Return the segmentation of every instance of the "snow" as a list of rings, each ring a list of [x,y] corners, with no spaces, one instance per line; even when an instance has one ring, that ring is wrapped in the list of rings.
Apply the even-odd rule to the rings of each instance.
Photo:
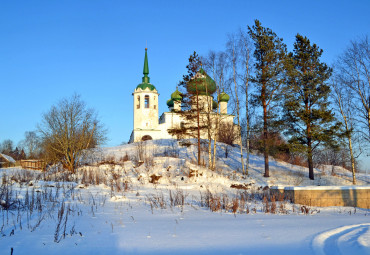
[[[309,180],[307,168],[271,160],[271,178],[263,178],[263,158],[252,154],[248,177],[242,176],[239,149],[229,147],[229,156],[225,158],[224,145],[218,144],[218,163],[215,172],[195,164],[196,146],[185,147],[173,140],[156,140],[140,144],[133,144],[96,150],[94,156],[80,161],[89,164],[79,168],[76,175],[61,172],[55,167],[45,174],[41,172],[14,168],[0,169],[2,187],[11,186],[12,197],[18,201],[29,201],[22,206],[7,203],[4,194],[0,192],[1,209],[10,206],[10,210],[0,209],[0,254],[9,254],[12,247],[15,254],[201,254],[370,254],[370,210],[350,207],[309,207],[307,213],[302,212],[300,205],[294,205],[287,201],[276,201],[276,212],[265,213],[264,186],[288,187],[307,185],[314,188],[322,188],[322,184],[333,187],[352,188],[350,172],[336,167],[336,176],[331,176],[331,168],[315,169],[316,181]],[[241,204],[234,214],[231,206],[212,212],[205,202],[210,196],[226,205],[232,204],[233,199],[239,198],[244,194],[249,196],[243,208]],[[359,187],[369,185],[367,175],[358,174]],[[152,175],[161,176],[157,183],[149,183]],[[139,149],[143,151],[144,164],[139,157]],[[32,213],[27,209],[32,202],[35,207]],[[243,189],[231,189],[231,185],[240,185]],[[65,213],[60,216],[63,206]],[[194,176],[190,177],[190,169]]]
[[[327,254],[325,251],[327,250],[332,252],[336,250],[336,253],[345,254],[352,254],[356,253],[355,248],[363,254],[362,252],[370,253],[370,223],[363,224],[351,225],[341,227],[331,230],[325,232],[315,237],[312,244],[314,250],[316,254],[321,255]]]
[[[15,163],[16,161],[10,156],[0,153],[1,156],[5,158],[8,162]]]

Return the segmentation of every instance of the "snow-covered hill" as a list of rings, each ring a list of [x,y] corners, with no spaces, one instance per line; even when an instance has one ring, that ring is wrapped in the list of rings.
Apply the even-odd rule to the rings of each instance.
[[[263,158],[256,155],[251,155],[249,173],[246,177],[241,171],[239,148],[229,147],[227,158],[225,145],[218,143],[217,166],[215,171],[196,165],[196,147],[187,143],[170,140],[157,140],[97,150],[81,162],[85,164],[73,175],[56,166],[45,173],[15,168],[1,169],[0,204],[0,254],[21,254],[197,254],[350,254],[368,254],[370,250],[370,221],[368,209],[341,207],[304,207],[285,201],[269,200],[266,186],[279,185],[351,185],[351,173],[338,167],[332,177],[331,167],[323,167],[315,170],[316,180],[309,181],[307,169],[270,159],[271,178],[263,178]],[[358,174],[359,185],[368,185],[369,180],[362,174]],[[204,161],[207,162],[207,152],[203,152]]]
[[[288,163],[270,158],[270,178],[263,178],[264,168],[264,160],[262,156],[250,154],[250,158],[248,176],[243,175],[240,157],[240,147],[227,146],[222,143],[217,143],[217,166],[215,171],[208,170],[207,167],[199,167],[196,163],[197,149],[195,145],[195,140],[186,143],[173,140],[154,140],[143,143],[137,143],[102,149],[94,155],[96,161],[101,161],[105,159],[108,161],[122,162],[124,157],[130,160],[139,161],[139,154],[142,153],[142,161],[149,162],[150,168],[147,163],[137,169],[149,168],[149,174],[156,174],[165,177],[172,173],[171,178],[161,178],[158,183],[166,184],[172,181],[177,181],[177,176],[186,176],[190,169],[204,172],[203,176],[198,176],[198,178],[193,178],[193,182],[201,182],[222,184],[228,187],[230,183],[252,183],[258,186],[272,186],[276,185],[289,186],[301,186],[318,185],[322,186],[341,185],[352,185],[352,174],[347,170],[337,166],[334,167],[334,175],[332,172],[332,166],[320,166],[314,169],[315,177],[313,181],[308,178],[308,168],[292,165]],[[370,178],[363,173],[357,173],[357,185],[366,185],[370,183]],[[202,155],[202,162],[208,164],[208,148],[206,148]],[[170,165],[170,171],[166,170]],[[227,158],[225,152],[227,149]]]

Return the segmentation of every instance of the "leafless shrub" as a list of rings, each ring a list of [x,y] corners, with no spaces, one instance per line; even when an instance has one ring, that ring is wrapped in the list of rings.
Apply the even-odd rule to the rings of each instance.
[[[128,157],[127,151],[124,156],[120,157],[120,160],[118,161],[122,162],[126,162],[130,160],[129,155]]]
[[[107,156],[102,160],[97,163],[98,166],[107,164],[108,165],[115,165],[117,163],[114,156],[109,155]]]
[[[144,162],[144,156],[146,155],[147,145],[146,147],[146,142],[144,141],[140,141],[135,143],[135,149],[136,157],[138,160],[139,161]]]
[[[144,163],[145,169],[148,173],[154,166],[154,160],[153,155],[146,155],[145,158]]]
[[[235,215],[236,214],[239,208],[239,200],[236,196],[235,199],[234,197],[232,201],[232,205],[231,209],[232,207],[232,211]]]
[[[154,194],[148,195],[146,196],[149,203],[152,209],[152,213],[153,212],[153,208],[167,209],[167,205],[165,201],[163,193],[162,192],[159,194]]]
[[[185,194],[183,190],[181,189],[176,189],[173,193],[170,189],[169,194],[170,205],[171,207],[175,206],[179,206],[181,207],[181,211],[183,211],[184,203],[185,205],[185,200],[188,194]]]
[[[319,213],[320,211],[316,209],[314,209],[308,206],[307,206],[304,205],[300,207],[301,214],[302,213],[306,215],[307,215],[315,213]]]
[[[270,208],[269,201],[266,195],[265,197],[264,195],[263,200],[263,212],[268,213],[270,212]]]
[[[276,201],[275,196],[272,196],[271,199],[271,204],[270,211],[272,214],[276,214]]]
[[[177,158],[179,157],[179,153],[180,153],[177,143],[177,141],[175,140],[170,140],[169,145],[170,146],[166,146],[163,155],[164,153],[164,156],[172,157]]]
[[[209,202],[209,207],[212,212],[216,212],[220,210],[222,208],[221,203],[221,198],[218,196],[217,195],[213,195],[210,199]]]

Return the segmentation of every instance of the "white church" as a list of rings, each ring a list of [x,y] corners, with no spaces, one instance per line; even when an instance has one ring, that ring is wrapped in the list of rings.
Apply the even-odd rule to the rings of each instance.
[[[177,90],[171,94],[171,98],[167,102],[170,111],[162,113],[159,118],[158,109],[158,102],[159,94],[154,85],[150,83],[147,49],[145,49],[144,65],[142,82],[136,88],[133,93],[133,108],[134,117],[133,130],[130,137],[129,143],[145,140],[179,138],[169,133],[169,130],[184,127],[195,126],[194,122],[190,123],[184,117],[182,113],[182,94]],[[201,68],[188,84],[186,89],[190,94],[194,94],[194,84],[191,82],[197,82],[198,102],[198,109],[203,109],[200,115],[203,120],[206,114],[211,121],[207,123],[215,123],[215,121],[220,121],[217,123],[228,123],[232,125],[235,116],[227,113],[227,105],[230,97],[225,93],[221,93],[218,97],[217,103],[212,96],[216,91],[216,85],[212,78],[208,76],[204,70]],[[201,139],[208,139],[208,133],[202,130],[201,135]],[[194,135],[188,134],[185,138],[195,137]],[[206,109],[211,109],[211,111],[206,112]],[[192,105],[191,107],[197,107]],[[218,134],[212,134],[215,136]]]

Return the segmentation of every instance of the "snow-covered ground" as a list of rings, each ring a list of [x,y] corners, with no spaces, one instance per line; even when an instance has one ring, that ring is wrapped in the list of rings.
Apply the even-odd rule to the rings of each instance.
[[[213,171],[195,164],[195,146],[181,146],[174,140],[160,140],[137,144],[133,144],[99,150],[88,160],[90,164],[80,168],[75,176],[53,169],[47,174],[14,168],[0,169],[2,175],[0,223],[0,254],[10,254],[13,247],[13,254],[272,254],[370,254],[370,210],[346,207],[312,207],[302,210],[302,206],[292,204],[287,201],[269,201],[263,198],[268,192],[265,187],[276,185],[292,186],[301,185],[351,185],[351,173],[337,167],[333,176],[331,167],[323,167],[315,170],[316,181],[309,181],[307,169],[271,160],[271,178],[263,178],[263,158],[251,154],[248,178],[241,175],[240,155],[237,148],[230,148],[226,159],[223,145],[219,145],[217,169]],[[369,181],[365,175],[358,174],[359,185],[368,185]],[[159,178],[156,183],[150,183],[155,177]],[[244,187],[236,190],[230,186]]]

